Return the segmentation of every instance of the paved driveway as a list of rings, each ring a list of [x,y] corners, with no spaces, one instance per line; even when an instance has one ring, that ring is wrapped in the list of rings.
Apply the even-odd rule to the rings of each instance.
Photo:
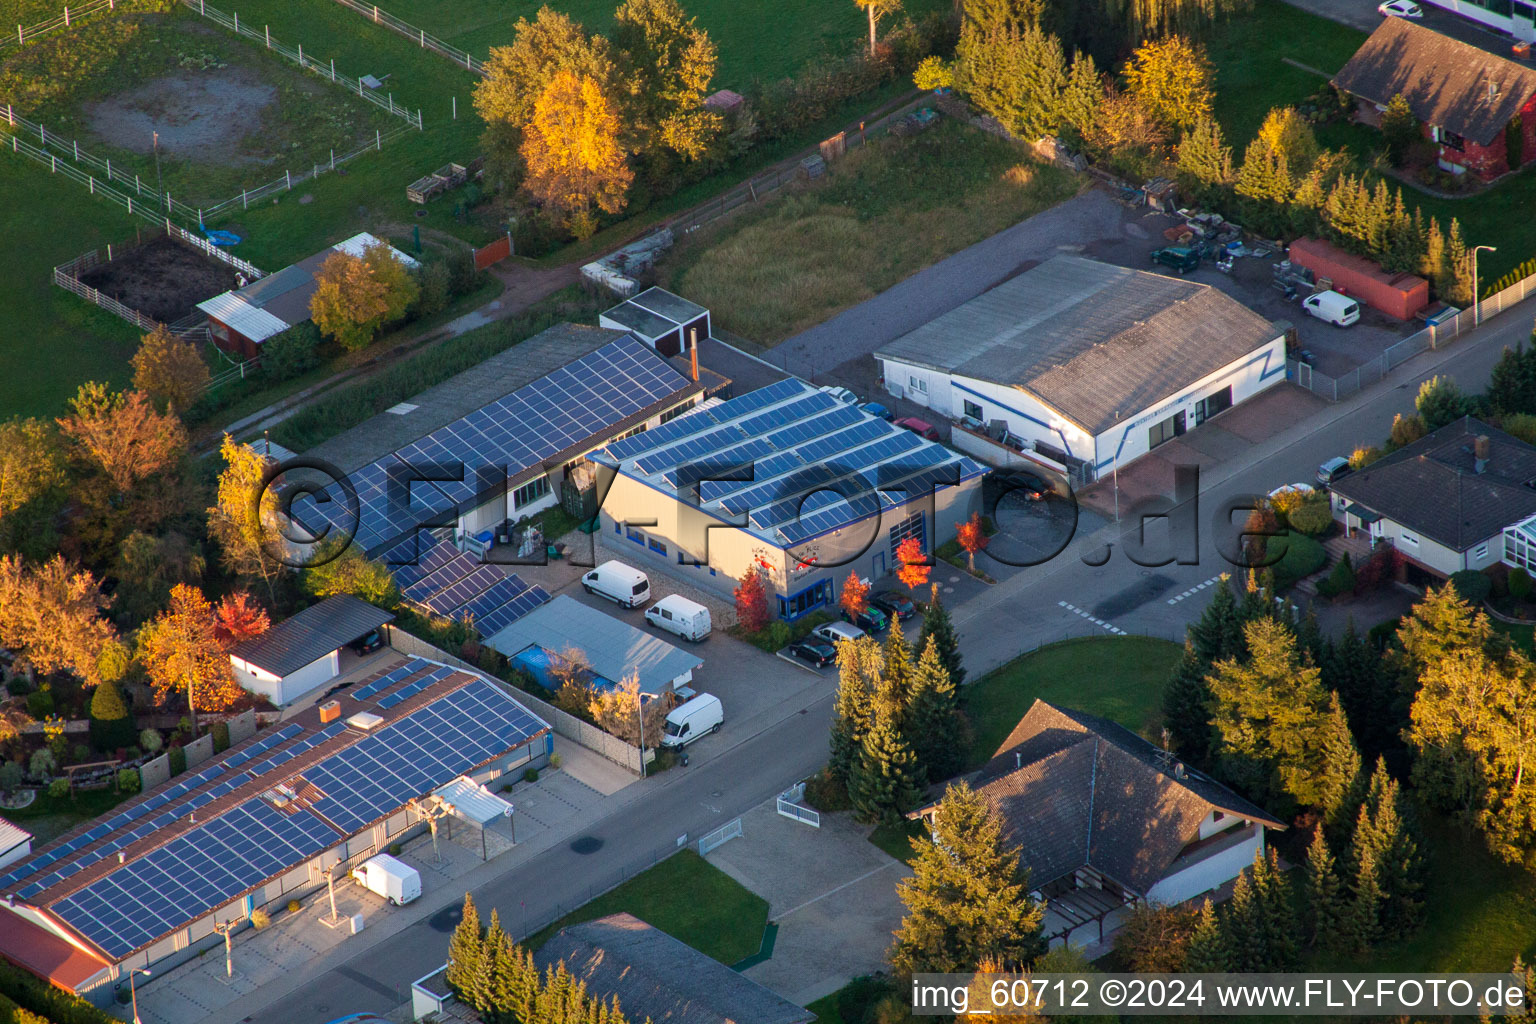
[[[708,861],[769,901],[769,918],[780,926],[772,958],[745,970],[746,975],[801,1006],[837,990],[854,977],[887,969],[884,955],[905,912],[894,891],[897,880],[911,874],[910,869],[867,841],[870,828],[854,823],[847,814],[823,815],[819,829],[777,814],[772,800],[742,815],[743,835],[708,854]]]

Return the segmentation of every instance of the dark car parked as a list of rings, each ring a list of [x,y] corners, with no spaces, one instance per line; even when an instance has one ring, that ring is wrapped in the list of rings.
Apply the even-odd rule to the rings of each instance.
[[[999,484],[1008,492],[1020,494],[1028,500],[1035,501],[1044,500],[1051,492],[1051,488],[1040,478],[1028,472],[1006,472],[1000,475]]]
[[[384,640],[380,630],[374,629],[364,636],[347,644],[351,650],[360,655],[368,654],[384,646]]]
[[[898,621],[906,621],[916,614],[917,609],[913,601],[905,595],[893,592],[889,592],[871,598],[869,602],[870,606],[885,613],[888,618],[894,618]]]
[[[889,627],[889,621],[885,612],[872,605],[856,616],[851,616],[844,610],[843,615],[844,620],[856,626],[871,635],[883,632]]]
[[[799,659],[819,668],[833,663],[836,659],[836,650],[830,643],[814,638],[808,638],[789,646],[789,653]]]

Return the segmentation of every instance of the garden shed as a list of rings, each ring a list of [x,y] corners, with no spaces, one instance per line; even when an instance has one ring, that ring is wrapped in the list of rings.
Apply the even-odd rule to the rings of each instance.
[[[229,654],[236,681],[247,690],[265,697],[277,706],[285,706],[326,683],[340,673],[340,649],[395,619],[393,614],[350,595],[333,595],[274,626],[261,635],[239,643]]]

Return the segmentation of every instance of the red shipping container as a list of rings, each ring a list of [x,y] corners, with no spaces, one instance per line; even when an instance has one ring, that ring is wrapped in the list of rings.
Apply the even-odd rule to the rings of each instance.
[[[1288,257],[1294,264],[1311,270],[1316,278],[1329,278],[1337,290],[1352,295],[1371,307],[1398,319],[1408,320],[1429,304],[1428,282],[1423,278],[1407,273],[1389,273],[1374,262],[1351,253],[1320,239],[1301,238],[1291,244]]]

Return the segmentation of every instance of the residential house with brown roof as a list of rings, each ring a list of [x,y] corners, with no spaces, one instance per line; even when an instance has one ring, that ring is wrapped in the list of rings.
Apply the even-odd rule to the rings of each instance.
[[[1490,181],[1536,156],[1536,70],[1401,18],[1386,18],[1332,81],[1335,86],[1358,99],[1360,120],[1374,124],[1393,96],[1402,94],[1422,126],[1425,137],[1437,145],[1439,166],[1454,174],[1470,173]]]
[[[1115,722],[1037,699],[991,760],[970,781],[1004,822],[1006,841],[1021,848],[1021,865],[1029,870],[1031,887],[1046,903],[1046,939],[1080,946],[1102,940],[1140,900],[1169,906],[1198,898],[1231,882],[1265,847],[1265,829],[1283,829],[1285,823]],[[931,819],[935,804],[914,813]]]
[[[1527,565],[1536,548],[1515,547],[1515,535],[1536,516],[1536,448],[1469,415],[1448,425],[1356,472],[1338,479],[1330,488],[1333,513],[1351,536],[1367,536],[1373,545],[1392,544],[1411,565],[1442,579],[1457,571],[1482,569],[1504,560],[1512,565]]]

